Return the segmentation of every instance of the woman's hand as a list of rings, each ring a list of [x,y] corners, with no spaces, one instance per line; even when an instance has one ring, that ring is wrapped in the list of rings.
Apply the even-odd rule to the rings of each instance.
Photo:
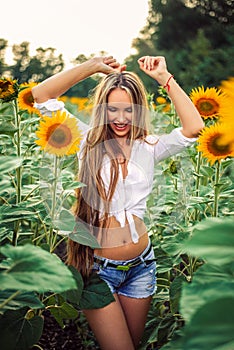
[[[109,74],[110,73],[117,72],[121,72],[125,70],[126,69],[126,65],[120,65],[120,64],[113,56],[109,56],[107,57],[95,57],[92,59],[96,66],[97,73]]]
[[[168,72],[165,58],[162,56],[144,56],[137,60],[140,67],[140,69],[150,76],[154,79],[158,81],[159,84],[164,85],[171,74]]]

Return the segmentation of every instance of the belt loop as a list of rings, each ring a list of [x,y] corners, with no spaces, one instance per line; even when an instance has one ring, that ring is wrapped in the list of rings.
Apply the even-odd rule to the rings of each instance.
[[[108,260],[106,257],[104,261],[103,267],[104,269],[107,265],[109,260]]]
[[[146,264],[143,256],[140,256],[140,260],[141,260],[143,264],[144,262],[144,266],[146,266]]]

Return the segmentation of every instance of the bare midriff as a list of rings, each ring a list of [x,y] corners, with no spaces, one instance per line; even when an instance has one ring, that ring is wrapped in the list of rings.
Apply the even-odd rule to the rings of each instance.
[[[108,229],[105,229],[105,233],[100,233],[99,237],[97,237],[102,247],[101,249],[95,249],[94,253],[99,256],[107,258],[113,260],[129,260],[134,258],[140,255],[144,251],[148,244],[149,240],[147,230],[143,220],[133,215],[134,220],[136,229],[139,235],[139,240],[137,243],[133,243],[131,239],[131,235],[128,223],[127,221],[125,227],[121,227],[119,223],[114,216],[110,217],[107,225]]]

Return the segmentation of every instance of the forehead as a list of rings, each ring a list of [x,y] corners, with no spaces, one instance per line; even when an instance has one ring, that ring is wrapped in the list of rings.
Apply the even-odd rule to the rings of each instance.
[[[117,89],[112,90],[109,95],[108,98],[108,103],[122,103],[131,104],[131,99],[129,95],[126,91],[126,90],[119,88],[115,88]]]

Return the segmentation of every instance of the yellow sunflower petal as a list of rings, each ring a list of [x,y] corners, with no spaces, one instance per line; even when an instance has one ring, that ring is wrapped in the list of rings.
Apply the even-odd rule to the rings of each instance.
[[[75,153],[79,150],[79,146],[82,138],[81,133],[77,125],[77,120],[73,117],[69,116],[66,112],[57,111],[59,112],[54,113],[52,117],[43,117],[40,122],[39,128],[36,133],[38,140],[35,141],[45,152],[59,156],[70,155]]]
[[[198,139],[198,151],[202,152],[202,156],[210,162],[211,166],[215,161],[219,161],[228,157],[234,157],[234,146],[233,137],[231,140],[229,137],[225,139],[226,136],[230,135],[230,128],[228,125],[217,123],[209,127],[205,127],[202,132]]]
[[[221,114],[222,108],[225,104],[226,98],[224,94],[219,90],[213,87],[204,89],[204,86],[193,89],[191,92],[190,97],[200,114],[204,119],[217,117]]]
[[[223,92],[228,96],[233,99],[234,97],[234,77],[230,77],[229,79],[225,80],[224,79],[221,83],[221,87],[220,87]]]
[[[20,109],[22,110],[26,110],[30,113],[35,113],[39,115],[40,115],[40,113],[38,109],[34,108],[34,101],[32,93],[32,87],[37,85],[37,83],[30,83],[28,84],[23,84],[23,89],[19,92],[18,97],[18,104]]]

